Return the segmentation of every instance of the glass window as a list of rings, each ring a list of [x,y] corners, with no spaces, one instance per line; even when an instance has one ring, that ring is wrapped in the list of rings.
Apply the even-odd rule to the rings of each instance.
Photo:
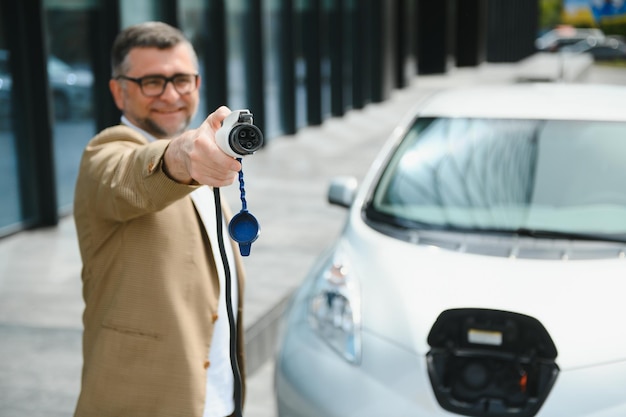
[[[206,33],[205,22],[204,18],[207,13],[206,1],[202,0],[180,0],[178,3],[178,13],[180,21],[180,28],[188,39],[190,40],[198,56],[199,66],[199,73],[204,81],[205,55],[205,45],[204,45]],[[208,110],[206,104],[206,82],[202,82],[200,88],[200,100],[197,112],[191,123],[191,127],[197,127],[203,122],[210,112]]]
[[[94,22],[94,6],[89,2],[76,2],[66,3],[47,0],[44,4],[47,22],[47,39],[49,47],[48,66],[48,74],[53,101],[52,105],[54,116],[54,159],[56,175],[58,207],[61,214],[71,212],[74,195],[74,187],[81,155],[85,145],[95,133],[95,122],[93,114],[93,90],[92,49],[89,40],[94,38],[93,28],[97,27]]]
[[[9,64],[10,57],[7,48],[6,40],[3,35],[5,30],[0,19],[0,192],[2,196],[0,200],[0,236],[4,230],[16,227],[22,221],[19,187],[15,136],[11,122],[12,108],[11,90],[12,80]]]
[[[305,9],[305,1],[301,0],[294,3],[295,24],[294,37],[295,35],[294,44],[295,85],[296,107],[296,125],[298,128],[307,126],[307,116],[306,81],[307,73],[306,60],[304,55],[302,37],[303,16]]]
[[[131,1],[119,1],[121,26],[123,28],[147,21],[160,20],[160,2],[152,0],[135,0]]]
[[[244,33],[242,26],[245,22],[245,5],[243,0],[233,0],[226,3],[228,51],[227,53],[228,59],[228,104],[231,109],[239,109],[250,107],[246,102],[246,82],[243,51],[243,44],[244,40],[242,37]]]
[[[282,2],[275,0],[265,1],[263,13],[264,41],[265,106],[267,110],[265,116],[265,132],[266,137],[273,137],[283,133],[280,128],[279,77],[280,77],[279,64],[280,60],[277,54],[281,52],[279,47],[280,43],[281,29],[280,25],[285,23],[280,21],[281,7],[287,7]]]

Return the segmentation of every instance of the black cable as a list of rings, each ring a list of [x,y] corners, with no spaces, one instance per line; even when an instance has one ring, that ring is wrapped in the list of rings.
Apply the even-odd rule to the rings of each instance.
[[[226,306],[230,330],[230,356],[231,366],[234,377],[234,393],[235,409],[233,416],[238,417],[242,417],[242,379],[237,358],[237,331],[232,302],[232,281],[228,259],[226,253],[223,235],[223,228],[221,202],[220,190],[217,186],[213,188],[215,201],[216,218],[218,242],[220,252],[225,273],[225,288]]]

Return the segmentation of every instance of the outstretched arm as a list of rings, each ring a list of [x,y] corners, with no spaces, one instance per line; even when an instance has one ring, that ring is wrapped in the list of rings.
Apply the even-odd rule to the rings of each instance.
[[[163,168],[168,176],[179,183],[188,184],[198,183],[216,187],[227,186],[234,182],[242,165],[235,159],[223,152],[215,142],[215,134],[221,126],[222,122],[231,112],[227,107],[222,106],[208,116],[199,128],[187,131],[180,136],[172,140],[164,154],[164,164]]]

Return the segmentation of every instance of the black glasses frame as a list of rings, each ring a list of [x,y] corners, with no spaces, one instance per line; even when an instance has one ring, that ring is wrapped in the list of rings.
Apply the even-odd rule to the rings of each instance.
[[[137,78],[125,76],[126,75],[120,75],[114,78],[119,80],[119,79],[131,81],[139,85],[141,91],[144,96],[149,97],[157,97],[163,94],[166,88],[168,83],[172,83],[173,87],[180,95],[184,95],[189,94],[197,89],[198,81],[199,74],[191,74],[179,73],[169,77],[161,75],[149,75]],[[161,91],[157,94],[146,94],[144,91],[144,86],[143,82],[147,79],[159,79],[164,81]],[[184,92],[179,91],[175,82],[173,81],[177,78],[182,76],[186,76],[184,77],[193,76],[194,78],[194,88],[188,91]]]

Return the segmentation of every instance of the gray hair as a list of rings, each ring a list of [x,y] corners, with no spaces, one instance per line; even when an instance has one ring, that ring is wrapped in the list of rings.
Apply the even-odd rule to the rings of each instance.
[[[129,69],[127,59],[128,55],[133,48],[148,48],[169,49],[181,44],[187,45],[197,67],[198,59],[193,47],[189,41],[180,30],[165,23],[161,22],[145,22],[128,27],[121,31],[116,38],[113,44],[111,52],[112,75],[114,78],[125,73]]]

